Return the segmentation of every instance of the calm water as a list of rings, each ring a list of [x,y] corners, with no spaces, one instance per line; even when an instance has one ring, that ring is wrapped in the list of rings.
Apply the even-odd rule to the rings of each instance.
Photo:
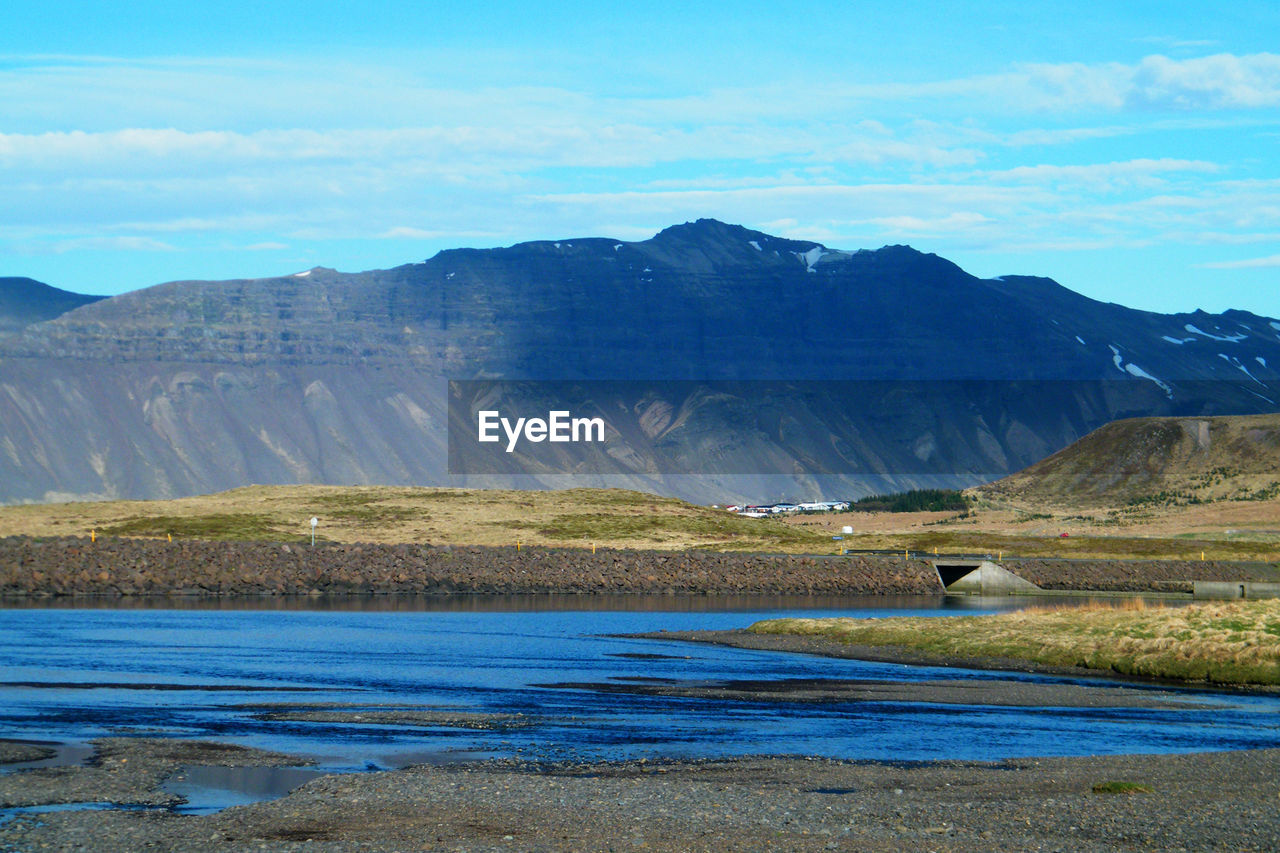
[[[120,734],[208,738],[316,756],[327,769],[354,769],[485,756],[567,759],[689,757],[781,753],[887,760],[986,759],[1030,755],[1192,751],[1280,746],[1280,698],[1187,692],[1187,706],[1170,710],[1011,708],[915,703],[780,703],[664,698],[536,686],[553,682],[610,682],[640,678],[692,679],[829,678],[905,680],[987,678],[1062,680],[1038,676],[913,667],[608,637],[607,633],[741,627],[761,618],[785,615],[944,615],[1027,603],[996,600],[669,597],[598,599],[536,597],[468,598],[280,602],[202,607],[61,609],[51,607],[0,609],[0,737],[66,743],[68,761],[84,754],[76,748],[94,737]],[[268,721],[247,705],[335,703],[417,706],[523,714],[534,720],[529,727],[497,731]]]

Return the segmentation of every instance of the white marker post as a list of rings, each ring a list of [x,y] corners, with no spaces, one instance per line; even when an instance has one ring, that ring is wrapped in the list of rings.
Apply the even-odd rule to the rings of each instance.
[[[318,518],[313,516],[310,520],[311,534],[311,544],[313,549],[315,544],[315,532],[318,525]]]

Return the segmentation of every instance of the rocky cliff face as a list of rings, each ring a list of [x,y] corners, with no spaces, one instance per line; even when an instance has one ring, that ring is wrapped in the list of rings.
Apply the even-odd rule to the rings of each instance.
[[[12,502],[83,496],[168,497],[256,483],[296,482],[497,485],[626,485],[708,501],[798,499],[940,482],[969,484],[1028,465],[1118,415],[1243,413],[1275,410],[1280,399],[1280,322],[1246,313],[1158,315],[1095,302],[1042,278],[976,279],[946,260],[901,246],[847,253],[703,219],[634,243],[595,238],[529,243],[496,250],[450,249],[420,264],[350,275],[322,268],[275,279],[169,283],[58,312],[42,322],[13,323],[0,336],[0,500]],[[447,471],[448,379],[634,380],[594,391],[590,404],[610,414],[612,467],[585,466],[572,453],[549,465],[535,457],[515,458],[503,476],[450,477]],[[1088,380],[1097,386],[928,383],[882,386],[880,398],[848,380]],[[698,383],[715,380],[774,380],[759,399],[699,391]]]

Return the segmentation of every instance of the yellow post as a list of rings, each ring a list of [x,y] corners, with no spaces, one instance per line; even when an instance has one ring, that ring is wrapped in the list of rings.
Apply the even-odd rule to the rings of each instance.
[[[596,543],[592,542],[592,553],[595,554],[596,552]]]
[[[1201,561],[1204,561],[1205,559],[1205,553],[1203,550],[1201,553]]]
[[[95,542],[96,544],[96,530],[91,530],[91,542]]]
[[[168,540],[171,544],[172,540],[172,536],[170,532],[169,534],[167,534]]]
[[[519,540],[517,540],[517,551],[519,552],[521,549],[521,544]]]
[[[935,548],[935,557],[939,557],[939,549],[936,545]]]
[[[904,562],[908,560],[909,558],[909,553],[908,549],[904,548]]]
[[[998,551],[998,561],[1002,561],[1002,551]]]

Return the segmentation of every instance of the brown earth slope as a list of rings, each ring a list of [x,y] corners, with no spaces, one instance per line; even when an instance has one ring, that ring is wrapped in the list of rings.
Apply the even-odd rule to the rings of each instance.
[[[1066,448],[1009,477],[966,491],[973,503],[964,513],[856,513],[795,517],[786,523],[835,536],[847,525],[856,531],[843,539],[850,547],[981,552],[1054,558],[1101,557],[1276,560],[1280,555],[1280,413],[1254,416],[1126,419],[1108,424]]]
[[[1064,449],[1011,476],[972,491],[985,500],[1084,506],[1190,505],[1223,501],[1266,501],[1280,496],[1280,413],[1232,417],[1144,418],[1115,421],[1093,432]]]

